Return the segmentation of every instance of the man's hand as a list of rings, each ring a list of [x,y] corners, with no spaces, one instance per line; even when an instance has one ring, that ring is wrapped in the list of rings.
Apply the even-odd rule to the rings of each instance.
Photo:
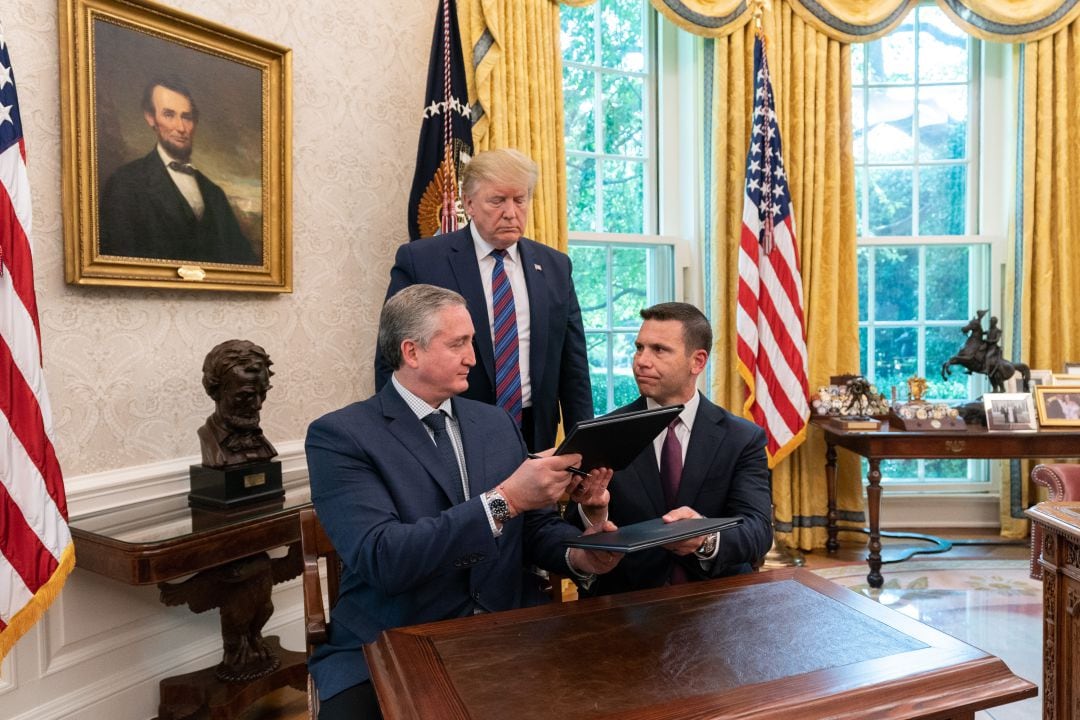
[[[513,474],[499,485],[498,489],[510,505],[515,515],[525,511],[548,507],[555,504],[573,482],[580,478],[567,471],[568,467],[574,466],[582,460],[581,454],[567,454],[556,456],[546,456],[526,460],[515,470]]]
[[[615,552],[602,550],[586,550],[579,548],[571,548],[568,559],[572,568],[583,574],[603,574],[609,572],[621,561],[623,554]],[[600,523],[595,524],[585,531],[584,536],[601,532],[611,532],[618,529],[614,523],[606,520]]]
[[[707,535],[702,535],[662,545],[668,550],[679,556],[685,556],[694,553],[706,539]],[[686,505],[672,510],[662,516],[665,523],[670,523],[686,519],[694,519],[704,517],[699,513]]]
[[[614,471],[609,468],[598,468],[590,471],[588,478],[574,478],[581,482],[573,483],[569,498],[578,503],[590,524],[595,525],[607,521],[610,494],[607,488],[609,483],[613,476]]]

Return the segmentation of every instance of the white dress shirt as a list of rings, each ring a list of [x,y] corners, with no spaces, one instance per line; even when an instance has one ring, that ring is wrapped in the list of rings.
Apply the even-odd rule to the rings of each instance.
[[[194,175],[178,171],[169,167],[169,163],[177,159],[170,157],[159,144],[156,149],[168,173],[188,203],[197,218],[201,219],[205,209],[205,204],[196,179]]]

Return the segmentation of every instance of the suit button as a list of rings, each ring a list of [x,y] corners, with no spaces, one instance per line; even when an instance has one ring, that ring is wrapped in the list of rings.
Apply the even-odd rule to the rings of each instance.
[[[461,560],[455,560],[453,563],[454,566],[459,568],[463,566],[463,564]]]

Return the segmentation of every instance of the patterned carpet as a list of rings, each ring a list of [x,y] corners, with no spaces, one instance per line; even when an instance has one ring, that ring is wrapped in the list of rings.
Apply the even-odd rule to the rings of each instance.
[[[1042,584],[1028,578],[1028,563],[1024,560],[910,560],[884,566],[885,586],[879,590],[869,588],[865,579],[867,568],[865,564],[849,565],[816,569],[816,573],[878,602],[1001,658],[1014,673],[1041,686]],[[1041,716],[1041,696],[977,713],[976,720],[1038,720]]]

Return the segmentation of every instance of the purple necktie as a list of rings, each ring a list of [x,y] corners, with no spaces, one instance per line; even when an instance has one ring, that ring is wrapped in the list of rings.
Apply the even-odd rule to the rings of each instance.
[[[492,274],[492,300],[494,323],[494,339],[496,404],[506,410],[520,428],[522,420],[522,394],[519,364],[519,347],[516,312],[513,292],[503,264],[508,251],[496,249],[491,254],[495,262]]]
[[[682,447],[675,430],[681,419],[677,418],[669,424],[667,435],[663,443],[660,455],[660,474],[667,510],[674,509],[681,478],[683,465],[682,452]]]
[[[662,446],[660,457],[660,474],[667,510],[675,509],[677,495],[681,479],[683,464],[681,443],[676,434],[675,429],[681,420],[677,418],[668,425],[668,431]],[[674,560],[669,579],[670,584],[681,584],[687,582],[688,578],[686,572],[677,559]]]

